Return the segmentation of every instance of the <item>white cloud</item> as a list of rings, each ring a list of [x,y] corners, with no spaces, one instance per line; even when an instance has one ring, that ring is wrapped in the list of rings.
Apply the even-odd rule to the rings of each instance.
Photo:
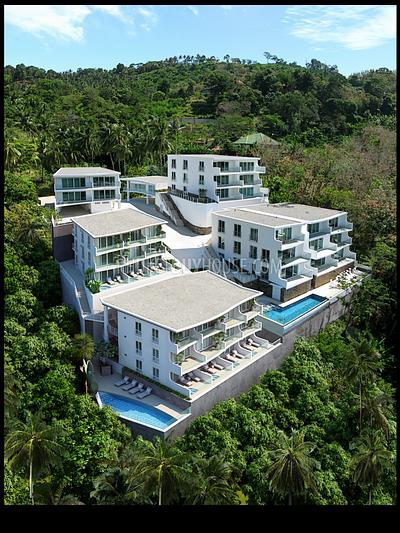
[[[71,5],[67,6],[59,5],[5,5],[5,22],[22,30],[33,34],[37,36],[48,35],[65,40],[83,41],[84,35],[83,23],[85,19],[91,12],[87,5]]]
[[[193,14],[197,16],[199,13],[199,9],[196,7],[192,5],[187,5],[186,7],[191,11],[192,11]]]
[[[379,46],[388,40],[396,38],[396,6],[392,5],[304,5],[287,8],[284,22],[292,24],[291,34],[313,43],[319,43],[332,42],[340,44],[348,49],[357,50],[367,49]]]
[[[125,20],[125,16],[122,10],[120,5],[94,5],[90,7],[92,7],[97,9],[98,10],[103,11],[110,15],[114,16],[123,20]]]
[[[128,25],[128,35],[135,35],[134,24],[137,16],[142,23],[138,26],[144,31],[149,32],[158,22],[158,15],[153,11],[152,6],[141,7],[121,5],[25,5],[5,5],[5,22],[38,37],[50,36],[57,39],[79,42],[84,42],[84,25],[86,17],[97,12],[117,18]]]

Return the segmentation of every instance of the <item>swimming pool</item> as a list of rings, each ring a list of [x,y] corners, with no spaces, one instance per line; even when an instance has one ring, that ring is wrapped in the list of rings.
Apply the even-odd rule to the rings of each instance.
[[[303,315],[312,309],[318,306],[325,301],[327,301],[327,298],[312,294],[285,307],[276,307],[270,310],[264,312],[264,316],[283,325],[285,325]]]
[[[120,396],[105,392],[98,392],[102,404],[109,406],[119,415],[141,424],[154,427],[158,429],[165,429],[177,420],[177,419],[160,410],[146,404],[136,401],[133,399],[126,399]]]

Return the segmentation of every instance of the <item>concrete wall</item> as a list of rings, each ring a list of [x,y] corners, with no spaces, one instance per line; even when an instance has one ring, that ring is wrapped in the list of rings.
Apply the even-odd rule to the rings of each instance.
[[[72,238],[73,224],[71,223],[57,225],[53,224],[52,227],[52,250],[53,256],[57,261],[61,262],[75,258],[74,257],[74,253],[72,248],[73,236]]]
[[[281,296],[280,300],[283,302],[286,302],[311,290],[312,284],[311,278],[310,281],[307,281],[290,289],[281,289]]]
[[[242,393],[247,392],[251,386],[259,382],[260,377],[268,370],[274,370],[280,367],[287,356],[292,353],[295,341],[300,337],[304,337],[309,338],[321,332],[330,323],[336,320],[342,316],[344,312],[344,308],[340,300],[335,300],[329,307],[322,310],[314,315],[308,320],[292,330],[283,337],[283,342],[272,351],[230,379],[222,383],[213,389],[207,394],[192,402],[191,415],[165,435],[172,434],[173,438],[183,434],[194,420],[197,417],[208,412],[215,405],[220,402],[229,398],[237,397]],[[344,299],[348,300],[351,296],[349,295]]]
[[[354,261],[351,263],[349,263],[330,272],[326,274],[321,274],[321,275],[313,278],[311,286],[313,288],[317,288],[327,283],[331,280],[338,276],[340,273],[350,268],[354,268]]]

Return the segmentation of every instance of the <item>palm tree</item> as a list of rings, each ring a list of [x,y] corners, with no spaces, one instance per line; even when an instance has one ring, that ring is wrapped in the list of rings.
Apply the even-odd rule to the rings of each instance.
[[[371,429],[382,429],[388,438],[389,434],[390,424],[388,418],[391,412],[391,407],[394,400],[388,394],[380,392],[378,394],[365,396],[362,403],[362,418],[365,419]]]
[[[92,359],[95,349],[95,344],[92,337],[87,334],[76,334],[72,340],[71,353],[73,359],[78,363],[84,360],[88,361]]]
[[[351,347],[349,353],[344,362],[344,374],[347,379],[358,386],[359,406],[359,429],[361,433],[362,419],[362,397],[363,389],[377,377],[380,369],[380,354],[375,340],[370,337],[364,337],[359,335],[357,339],[349,338]]]
[[[239,503],[237,492],[232,485],[230,480],[232,471],[232,465],[224,461],[221,456],[215,455],[207,459],[203,457],[195,457],[194,462],[194,477],[192,473],[189,484],[189,494],[186,499],[186,503],[197,505],[214,505],[235,504]]]
[[[172,445],[169,439],[161,440],[158,436],[155,441],[148,444],[136,452],[130,480],[133,483],[140,482],[146,494],[156,490],[158,497],[158,505],[168,504],[178,499],[180,482],[186,478],[187,472],[184,465],[188,460],[188,454],[180,451]]]
[[[6,363],[4,367],[4,412],[6,421],[13,414],[14,414],[19,404],[19,399],[16,393],[16,390],[20,385],[19,381],[14,377],[13,372],[11,367]]]
[[[118,465],[104,472],[93,481],[94,489],[89,495],[95,499],[97,504],[103,504],[122,505],[130,503],[149,503],[140,492],[140,484],[135,480],[130,479],[129,468],[123,466],[119,460]]]
[[[380,482],[381,476],[384,470],[389,468],[393,468],[392,453],[386,447],[383,433],[379,430],[377,431],[369,431],[363,434],[353,443],[352,448],[356,448],[356,452],[350,463],[350,468],[353,473],[353,481],[359,485],[368,487],[369,495],[368,501],[370,506],[372,503],[372,492],[374,487]]]
[[[290,438],[282,431],[279,432],[278,439],[271,450],[267,452],[273,463],[267,469],[267,473],[270,483],[270,489],[277,494],[288,495],[288,502],[291,506],[293,502],[293,496],[303,494],[308,487],[315,490],[316,486],[315,481],[315,471],[319,466],[319,462],[310,456],[316,446],[314,443],[304,441],[304,433],[293,429]]]
[[[37,484],[35,491],[36,495],[36,503],[43,505],[85,505],[78,498],[73,495],[69,494],[64,494],[64,491],[66,482],[62,481],[61,483],[54,482],[54,481],[51,477],[44,479],[44,483]]]
[[[59,463],[61,459],[63,451],[63,447],[57,442],[58,437],[63,434],[63,430],[59,425],[48,426],[44,421],[40,411],[34,414],[30,414],[25,422],[19,420],[15,420],[10,431],[5,440],[5,457],[11,466],[18,470],[22,467],[29,467],[29,477],[30,497],[34,505],[34,496],[33,492],[34,480],[51,466]]]
[[[17,241],[20,241],[25,244],[34,244],[42,237],[44,232],[48,230],[48,222],[44,216],[27,217],[21,224],[17,231],[15,236]]]

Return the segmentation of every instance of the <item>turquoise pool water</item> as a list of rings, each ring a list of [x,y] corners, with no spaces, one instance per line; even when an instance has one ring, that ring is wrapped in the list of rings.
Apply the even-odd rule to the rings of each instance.
[[[99,396],[103,405],[111,406],[112,408],[117,414],[143,424],[146,425],[150,425],[159,429],[164,429],[177,420],[177,419],[151,406],[134,400],[122,398],[122,397],[106,392],[98,392]]]
[[[285,307],[275,307],[274,309],[264,312],[265,317],[284,325],[296,319],[322,303],[328,299],[326,298],[315,295],[310,295],[289,305]]]

